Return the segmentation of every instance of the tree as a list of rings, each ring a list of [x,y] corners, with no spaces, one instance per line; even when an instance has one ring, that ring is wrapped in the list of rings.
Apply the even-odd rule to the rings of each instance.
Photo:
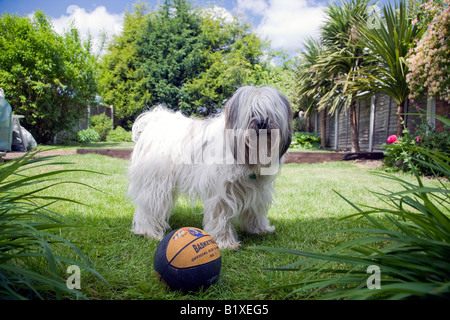
[[[295,87],[294,91],[297,97],[295,101],[303,111],[304,110],[308,116],[315,110],[319,109],[318,105],[320,100],[333,86],[332,80],[327,77],[322,77],[321,72],[316,66],[321,58],[325,53],[325,48],[321,41],[310,38],[304,43],[304,49],[300,54],[300,59],[295,72]],[[326,149],[326,120],[327,106],[325,105],[321,110],[321,138],[322,148]]]
[[[136,116],[146,109],[161,103],[174,110],[179,110],[187,115],[196,114],[204,117],[222,107],[223,100],[229,98],[238,87],[247,84],[260,84],[268,68],[268,63],[264,59],[268,45],[257,36],[250,32],[250,27],[239,22],[237,18],[230,19],[219,14],[213,10],[206,10],[192,7],[188,1],[167,1],[157,10],[146,13],[147,9],[145,5],[137,5],[134,12],[126,14],[123,33],[109,46],[109,52],[103,57],[100,81],[103,100],[108,104],[114,105],[122,126],[130,127]]]
[[[153,103],[163,103],[172,109],[178,109],[178,102],[188,100],[188,95],[184,87],[188,80],[197,76],[201,70],[200,66],[202,61],[201,52],[204,48],[204,44],[201,38],[201,19],[187,1],[166,1],[160,10],[155,13],[152,19],[146,19],[143,33],[139,34],[139,43],[138,54],[143,60],[142,69],[147,78],[147,89],[151,95]],[[191,110],[182,110],[189,115]]]
[[[138,36],[140,33],[144,32],[143,28],[147,19],[151,19],[151,14],[146,13],[147,7],[143,4],[135,5],[133,14],[126,10],[124,22],[123,31],[120,36],[116,36],[113,42],[108,48],[108,53],[103,56],[100,65],[99,88],[100,93],[104,102],[109,105],[114,105],[116,118],[123,120],[121,124],[124,127],[131,127],[131,124],[127,124],[128,119],[134,119],[138,114],[152,105],[152,98],[151,94],[147,89],[148,76],[144,72],[142,67],[143,63],[143,57],[139,55],[138,51],[139,47]]]
[[[231,21],[229,17],[217,14],[213,11],[206,11],[201,14],[202,18],[202,36],[205,46],[202,52],[203,64],[203,69],[199,76],[191,79],[186,85],[186,90],[190,96],[190,103],[202,109],[205,115],[213,112],[217,104],[221,106],[223,101],[231,96],[237,88],[245,84],[261,84],[269,79],[269,67],[267,62],[263,61],[263,57],[268,50],[268,43],[263,41],[256,35],[250,32],[250,25],[242,24],[235,16]]]
[[[325,94],[321,98],[318,103],[320,111],[328,107],[331,114],[341,110],[350,110],[350,122],[352,142],[352,152],[360,152],[356,103],[357,96],[361,94],[364,90],[356,79],[359,77],[362,71],[367,65],[366,54],[360,44],[360,39],[356,31],[359,21],[366,20],[368,15],[369,0],[351,0],[340,3],[342,4],[333,3],[329,5],[326,11],[326,21],[321,30],[322,41],[326,49],[326,53],[321,55],[315,66],[318,71],[318,76],[324,78],[332,78],[334,81],[334,86]]]
[[[397,136],[402,136],[403,126],[401,117],[404,112],[404,105],[410,93],[406,76],[409,71],[409,67],[406,58],[411,47],[415,39],[421,38],[425,31],[424,27],[413,23],[413,18],[403,0],[399,0],[394,7],[390,4],[385,5],[382,10],[384,20],[378,19],[378,23],[374,25],[362,23],[358,31],[363,40],[363,45],[370,50],[377,62],[377,68],[366,74],[358,80],[366,85],[369,90],[381,92],[390,96],[397,102]]]
[[[76,29],[72,28],[62,35],[57,34],[52,28],[51,22],[42,11],[37,11],[33,18],[4,14],[0,18],[0,85],[3,89],[15,113],[26,116],[21,122],[33,135],[38,142],[44,143],[52,140],[55,134],[60,131],[72,128],[84,113],[88,104],[94,100],[97,87],[95,78],[96,70],[96,58],[90,51],[90,43],[82,42]]]

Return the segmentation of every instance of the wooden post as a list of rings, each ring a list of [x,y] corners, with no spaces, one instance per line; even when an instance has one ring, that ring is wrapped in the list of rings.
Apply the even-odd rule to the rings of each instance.
[[[339,150],[339,114],[337,110],[334,114],[335,118],[334,120],[335,130],[334,148],[337,150]]]
[[[110,105],[111,112],[112,128],[113,130],[114,128],[114,109],[113,105]]]
[[[436,118],[431,115],[432,114],[436,114],[436,98],[434,97],[427,96],[427,121],[430,126],[434,129],[436,128]]]
[[[375,119],[376,101],[376,97],[375,95],[371,97],[370,110],[369,132],[369,152],[373,152],[374,128],[375,130]]]

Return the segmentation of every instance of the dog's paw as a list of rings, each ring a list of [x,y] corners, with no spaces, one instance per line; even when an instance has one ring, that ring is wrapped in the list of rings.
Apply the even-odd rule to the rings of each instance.
[[[217,241],[216,242],[221,250],[226,249],[233,250],[237,250],[239,249],[241,245],[239,241],[230,242],[226,243],[222,243]]]
[[[146,234],[148,233],[142,235],[149,239],[161,241],[164,237],[164,234]]]
[[[243,228],[243,231],[249,234],[263,235],[264,234],[271,233],[275,232],[275,227],[273,226],[267,225],[269,226],[259,227],[261,226],[255,227],[251,227]]]

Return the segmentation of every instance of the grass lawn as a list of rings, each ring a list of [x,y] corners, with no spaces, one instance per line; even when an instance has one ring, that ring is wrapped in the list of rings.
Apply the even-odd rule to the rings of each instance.
[[[82,144],[74,142],[73,145],[59,145],[55,146],[51,145],[39,145],[39,149],[44,151],[56,148],[60,149],[71,150],[75,150],[80,148],[85,149],[95,149],[99,148],[108,149],[133,149],[133,148],[135,144],[134,142],[100,142],[88,143]]]
[[[350,200],[359,204],[376,205],[377,199],[365,189],[380,190],[384,188],[391,190],[401,190],[400,186],[389,180],[373,175],[370,170],[349,162],[335,162],[319,164],[284,165],[276,185],[276,202],[270,210],[269,218],[276,229],[275,233],[262,236],[239,234],[242,246],[238,251],[223,250],[221,275],[217,284],[199,294],[185,295],[167,290],[155,277],[152,258],[159,242],[135,235],[130,230],[134,207],[126,197],[126,173],[128,161],[94,154],[59,157],[54,160],[68,162],[72,164],[57,164],[53,169],[70,168],[87,169],[103,173],[102,175],[76,172],[64,175],[65,180],[83,182],[96,188],[102,192],[81,186],[68,184],[48,191],[56,195],[82,201],[85,205],[59,202],[51,208],[73,221],[77,228],[61,229],[61,235],[74,243],[89,260],[94,268],[109,282],[110,287],[86,271],[81,270],[81,292],[94,299],[284,299],[290,290],[276,290],[272,287],[296,282],[317,275],[298,272],[280,272],[268,271],[263,268],[281,266],[294,262],[294,256],[256,250],[252,246],[263,246],[287,248],[317,252],[324,252],[334,247],[333,243],[341,243],[356,236],[350,233],[329,233],[333,230],[360,227],[365,221],[353,219],[339,220],[356,211],[332,191],[337,191]],[[194,205],[187,199],[180,199],[170,220],[172,229],[187,226],[202,227],[202,207],[200,203]],[[303,299],[308,297],[308,292],[302,292],[289,299]],[[61,252],[74,259],[72,251]],[[49,167],[38,167],[35,171],[49,170]],[[427,180],[427,184],[435,184],[433,180]],[[409,181],[414,182],[413,176],[407,177]]]

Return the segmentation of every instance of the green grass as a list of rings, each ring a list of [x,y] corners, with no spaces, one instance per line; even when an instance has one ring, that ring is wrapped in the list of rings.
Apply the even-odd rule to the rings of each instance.
[[[109,282],[110,287],[86,271],[81,273],[81,291],[87,296],[94,299],[283,299],[291,291],[287,288],[274,290],[270,288],[299,282],[312,276],[301,272],[277,272],[264,270],[270,268],[284,266],[294,262],[296,258],[291,255],[254,250],[254,246],[274,247],[317,252],[325,252],[333,248],[335,243],[343,243],[360,236],[352,233],[331,233],[335,230],[364,227],[367,222],[360,219],[339,219],[357,212],[333,191],[334,189],[350,201],[360,204],[380,205],[376,197],[368,192],[366,188],[377,191],[384,189],[402,190],[395,182],[371,174],[369,169],[359,167],[349,162],[336,162],[320,164],[284,165],[276,184],[276,202],[269,212],[269,218],[276,229],[275,233],[262,236],[248,235],[238,232],[242,247],[237,251],[223,250],[221,275],[217,284],[202,292],[190,296],[167,290],[158,282],[153,269],[153,255],[159,242],[138,236],[130,232],[134,207],[126,197],[126,172],[129,161],[93,154],[60,157],[55,161],[72,162],[53,169],[85,169],[103,173],[102,175],[74,172],[66,173],[64,179],[87,184],[103,192],[78,185],[65,185],[45,191],[50,195],[70,198],[82,202],[86,205],[71,203],[57,203],[52,206],[53,210],[72,220],[77,228],[61,229],[60,235],[75,244],[100,274]],[[172,228],[187,226],[201,227],[202,217],[202,207],[200,203],[193,205],[185,198],[179,200],[170,221]],[[74,259],[78,257],[68,250],[58,254]],[[307,298],[307,294],[299,293],[288,298],[293,299]],[[401,175],[405,179],[414,183],[413,176]],[[427,180],[426,185],[434,185],[437,181]],[[40,167],[32,170],[39,172],[48,169]]]
[[[100,149],[133,149],[135,142],[98,142],[81,144],[77,142],[73,142],[73,144],[69,145],[39,145],[39,150],[45,151],[57,148],[60,149],[71,150],[75,150],[79,148],[88,149],[93,149],[91,148]]]

